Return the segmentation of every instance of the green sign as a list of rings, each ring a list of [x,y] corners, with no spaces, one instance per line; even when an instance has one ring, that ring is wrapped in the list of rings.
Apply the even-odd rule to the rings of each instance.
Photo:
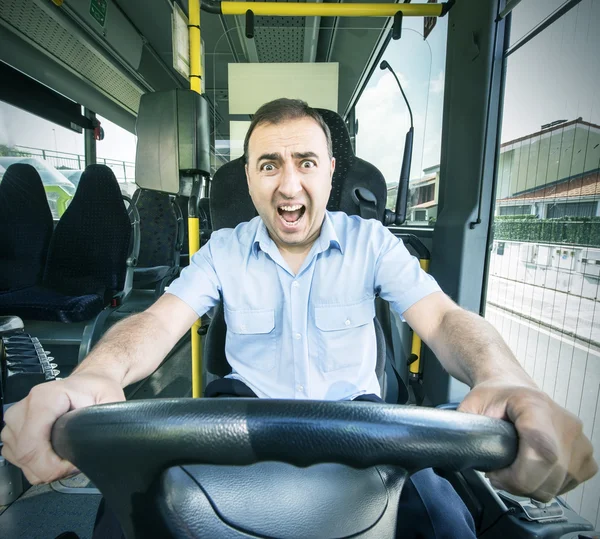
[[[107,0],[91,0],[90,5],[90,14],[103,28],[105,25],[107,9]]]

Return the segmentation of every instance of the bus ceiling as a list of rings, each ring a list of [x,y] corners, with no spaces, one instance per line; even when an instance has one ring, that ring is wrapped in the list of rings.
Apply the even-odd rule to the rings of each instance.
[[[141,95],[147,92],[189,87],[188,80],[173,68],[172,12],[174,7],[171,3],[153,0],[131,0],[119,3],[107,0],[105,13],[93,14],[89,2],[51,2],[47,0],[3,0],[0,5],[0,60],[133,133]],[[443,17],[451,4],[363,3],[358,4],[307,2],[222,2],[201,1],[203,11],[201,26],[204,45],[204,85],[212,116],[227,126],[227,67],[230,62],[336,62],[340,67],[338,110],[345,115],[352,106],[391,25],[391,17],[400,12],[405,16]],[[292,51],[280,46],[277,52],[262,42],[286,31],[301,32],[303,37]],[[250,6],[256,16],[257,29],[262,25],[282,27],[269,29],[262,27],[252,43],[234,28],[244,26],[246,12]],[[176,3],[187,13],[187,0]],[[359,27],[371,30],[360,35],[354,31]],[[223,54],[221,46],[229,42],[228,52]],[[272,13],[276,18],[262,17]]]

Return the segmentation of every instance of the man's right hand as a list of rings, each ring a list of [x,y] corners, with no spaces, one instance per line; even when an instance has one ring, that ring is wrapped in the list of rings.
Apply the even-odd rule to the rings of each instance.
[[[9,408],[5,415],[5,426],[2,430],[1,439],[3,443],[2,456],[15,465],[21,468],[29,482],[34,484],[49,483],[78,471],[70,462],[60,458],[53,450],[51,444],[51,430],[56,420],[68,411],[97,404],[116,402],[125,400],[122,388],[115,380],[103,375],[81,372],[72,375],[66,379],[42,384],[34,387],[26,398]]]

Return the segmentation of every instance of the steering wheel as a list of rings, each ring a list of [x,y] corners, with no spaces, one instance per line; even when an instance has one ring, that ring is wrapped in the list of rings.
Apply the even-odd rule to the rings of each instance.
[[[355,468],[366,468],[378,465],[391,465],[408,475],[424,468],[433,467],[451,471],[471,468],[486,471],[508,467],[517,455],[517,436],[514,427],[506,422],[481,416],[445,410],[361,402],[338,402],[256,399],[154,399],[88,407],[69,412],[57,420],[52,430],[52,444],[57,454],[73,463],[93,481],[119,516],[127,537],[136,537],[135,505],[148,492],[161,473],[174,466],[197,464],[222,465],[246,465],[269,461],[285,462],[301,468],[321,463],[339,463]]]

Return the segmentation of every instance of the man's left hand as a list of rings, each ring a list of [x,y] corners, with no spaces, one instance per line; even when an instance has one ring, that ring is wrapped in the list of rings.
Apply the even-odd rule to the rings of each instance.
[[[567,492],[596,474],[598,467],[593,455],[592,445],[583,432],[582,421],[554,402],[547,394],[529,384],[511,385],[504,381],[491,380],[476,385],[459,406],[459,411],[478,414],[511,421],[515,425],[519,438],[519,446],[516,460],[510,467],[486,474],[493,486],[520,495],[527,496],[543,502],[549,502],[554,496]]]

